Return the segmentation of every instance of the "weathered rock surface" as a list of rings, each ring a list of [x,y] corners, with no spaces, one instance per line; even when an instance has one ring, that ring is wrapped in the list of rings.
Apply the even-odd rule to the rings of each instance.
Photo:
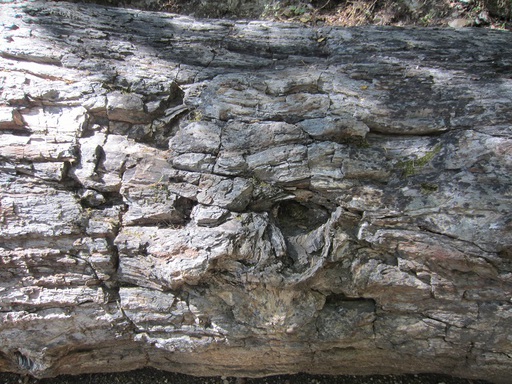
[[[132,369],[146,366],[192,374],[256,376],[298,372],[346,374],[437,372],[506,383],[512,375],[512,49],[510,33],[482,30],[386,29],[317,29],[263,22],[203,21],[172,15],[63,3],[13,2],[1,5],[0,88],[0,370],[43,376]]]

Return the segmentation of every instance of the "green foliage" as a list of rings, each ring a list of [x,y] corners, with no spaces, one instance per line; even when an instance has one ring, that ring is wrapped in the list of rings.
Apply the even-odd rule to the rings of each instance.
[[[261,17],[266,18],[294,21],[308,22],[312,20],[311,12],[315,9],[309,2],[295,1],[284,2],[278,1],[274,1],[266,4],[263,12]]]
[[[429,26],[435,18],[436,17],[435,12],[431,10],[427,14],[423,15],[420,19],[421,24],[425,26]]]
[[[298,16],[302,15],[306,13],[307,9],[305,6],[298,4],[300,5],[292,5],[284,9],[283,14],[284,14],[288,16]]]

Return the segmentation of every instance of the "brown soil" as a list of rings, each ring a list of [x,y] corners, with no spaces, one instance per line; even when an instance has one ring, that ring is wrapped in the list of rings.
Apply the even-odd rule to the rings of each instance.
[[[323,25],[349,26],[372,25],[412,26],[432,27],[436,26],[469,27],[485,27],[512,30],[512,0],[362,0],[219,0],[215,1],[195,0],[70,0],[78,2],[83,1],[110,5],[176,13],[194,16],[200,18],[260,19],[289,22],[296,22],[314,26]]]
[[[484,381],[453,378],[445,375],[430,375],[426,374],[397,376],[393,375],[383,376],[378,375],[366,376],[354,376],[298,375],[277,376],[255,379],[220,377],[201,378],[149,369],[142,369],[129,372],[84,375],[76,376],[60,376],[56,378],[39,380],[12,374],[0,374],[0,383],[7,384],[123,384],[489,384]]]

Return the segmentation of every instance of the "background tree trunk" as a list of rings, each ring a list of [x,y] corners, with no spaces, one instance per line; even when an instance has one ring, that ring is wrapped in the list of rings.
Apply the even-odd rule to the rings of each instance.
[[[300,372],[336,374],[435,372],[507,383],[512,375],[512,213],[512,75],[510,33],[487,30],[458,30],[367,28],[315,28],[263,22],[203,21],[173,15],[63,3],[15,3],[1,4],[2,40],[0,47],[0,370],[43,376],[127,370],[148,366],[190,374],[255,376]]]

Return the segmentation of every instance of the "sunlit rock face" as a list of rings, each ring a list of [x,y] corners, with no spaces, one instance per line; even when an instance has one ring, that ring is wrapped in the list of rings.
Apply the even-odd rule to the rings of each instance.
[[[1,5],[0,93],[0,370],[43,376],[126,370],[146,366],[199,375],[257,376],[301,372],[339,374],[439,372],[506,383],[512,373],[512,263],[512,93],[510,33],[483,30],[359,29],[314,28],[262,22],[200,21],[178,16],[74,4],[13,2]]]

